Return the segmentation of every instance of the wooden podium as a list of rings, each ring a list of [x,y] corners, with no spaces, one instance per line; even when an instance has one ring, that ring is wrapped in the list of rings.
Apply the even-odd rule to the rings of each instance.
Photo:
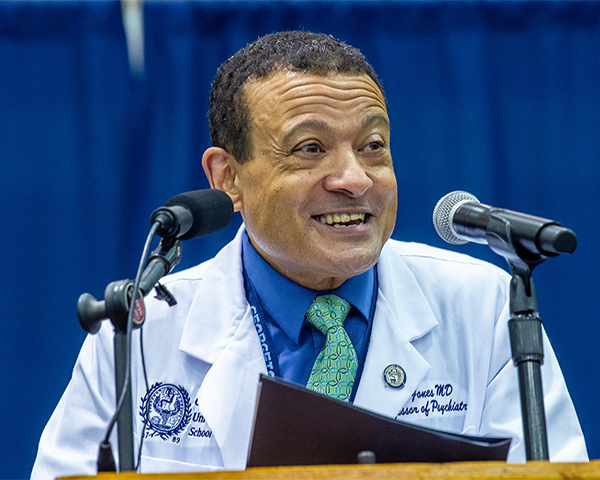
[[[468,462],[439,464],[429,463],[378,464],[374,465],[337,465],[290,467],[250,468],[244,471],[227,471],[196,473],[145,474],[125,473],[118,474],[110,473],[101,473],[94,477],[87,476],[63,477],[59,480],[143,480],[291,480],[363,480],[367,479],[382,480],[424,480],[428,479],[443,480],[473,479],[492,480],[562,480],[567,479],[600,480],[600,461],[596,460],[589,463],[565,463],[531,462],[524,464],[508,464],[504,462]]]

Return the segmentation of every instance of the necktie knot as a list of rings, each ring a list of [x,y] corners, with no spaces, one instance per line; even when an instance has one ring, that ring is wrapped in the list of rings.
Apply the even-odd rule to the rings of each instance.
[[[342,327],[350,309],[350,304],[342,298],[333,294],[328,294],[315,297],[308,310],[306,316],[307,321],[314,326],[326,336],[329,329],[337,327]]]

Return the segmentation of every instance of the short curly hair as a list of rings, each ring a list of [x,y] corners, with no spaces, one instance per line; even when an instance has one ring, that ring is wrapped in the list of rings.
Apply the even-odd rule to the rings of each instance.
[[[250,114],[244,91],[246,82],[264,78],[276,71],[292,71],[325,76],[332,73],[355,75],[365,74],[372,78],[383,94],[383,89],[373,69],[359,50],[329,35],[300,31],[284,31],[263,36],[240,50],[221,65],[218,70],[213,84],[209,102],[208,118],[212,145],[222,148],[232,155],[241,165],[253,158],[253,148],[249,124]]]

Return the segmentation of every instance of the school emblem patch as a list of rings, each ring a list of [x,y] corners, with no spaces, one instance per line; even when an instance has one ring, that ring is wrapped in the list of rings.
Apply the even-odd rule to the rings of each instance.
[[[188,393],[184,387],[171,384],[155,383],[147,394],[142,399],[139,413],[144,422],[147,418],[146,437],[153,437],[157,436],[164,440],[181,432],[190,422],[192,415],[190,398]]]

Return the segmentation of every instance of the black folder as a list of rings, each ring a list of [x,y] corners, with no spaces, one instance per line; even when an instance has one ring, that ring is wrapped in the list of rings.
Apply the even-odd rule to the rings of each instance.
[[[376,463],[485,461],[506,461],[511,439],[467,436],[430,429],[395,420],[317,393],[277,378],[261,375],[247,467],[341,464],[356,464],[359,452],[370,451],[374,453]]]

